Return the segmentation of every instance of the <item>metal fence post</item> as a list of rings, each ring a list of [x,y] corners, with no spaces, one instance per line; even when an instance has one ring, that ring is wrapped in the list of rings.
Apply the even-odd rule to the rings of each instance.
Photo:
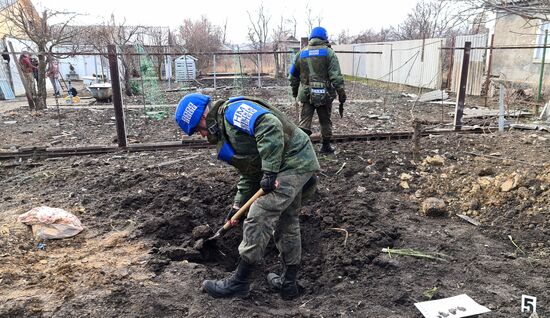
[[[121,93],[120,77],[119,76],[118,59],[116,53],[116,45],[107,45],[108,53],[109,65],[111,76],[111,81],[113,96],[113,102],[115,114],[117,135],[118,147],[127,147],[127,138],[125,125],[123,105]]]
[[[258,87],[262,88],[261,87],[261,62],[260,55],[258,52],[257,56],[258,66]]]
[[[539,82],[539,87],[537,101],[540,101],[542,98],[542,91],[544,74],[545,62],[546,50],[548,35],[548,30],[545,30],[544,47],[543,47],[541,64],[541,68]]]
[[[454,130],[461,130],[462,126],[462,120],[464,109],[466,91],[468,72],[469,63],[471,47],[471,42],[465,42],[462,64],[460,81],[459,92],[458,91],[456,106],[455,111]]]
[[[498,126],[499,132],[504,132],[504,113],[505,107],[504,103],[505,91],[505,87],[502,82],[501,84],[500,82],[499,93],[499,115]]]
[[[213,68],[214,84],[214,89],[216,89],[216,54],[213,54]]]

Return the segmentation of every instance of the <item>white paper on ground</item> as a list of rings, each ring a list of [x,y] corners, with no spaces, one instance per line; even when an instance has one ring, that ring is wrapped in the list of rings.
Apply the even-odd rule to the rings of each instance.
[[[435,300],[415,303],[415,305],[425,318],[445,318],[449,317],[456,318],[468,317],[489,312],[489,309],[477,303],[465,293],[457,296]]]

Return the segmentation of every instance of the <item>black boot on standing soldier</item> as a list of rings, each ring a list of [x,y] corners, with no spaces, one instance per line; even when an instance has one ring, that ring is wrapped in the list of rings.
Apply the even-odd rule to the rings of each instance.
[[[324,138],[322,142],[322,145],[320,149],[320,153],[331,154],[335,152],[335,148],[331,146],[331,139],[329,138]]]
[[[284,264],[282,274],[278,275],[274,273],[269,273],[267,276],[267,282],[270,287],[274,290],[279,292],[281,296],[284,300],[291,300],[295,298],[299,295],[298,287],[296,281],[299,265],[291,265],[285,266]]]
[[[247,263],[241,258],[236,270],[230,277],[220,280],[205,280],[202,284],[202,289],[214,298],[228,298],[235,297],[244,298],[248,296],[250,291],[250,286],[252,279],[252,273],[255,267],[255,266]]]

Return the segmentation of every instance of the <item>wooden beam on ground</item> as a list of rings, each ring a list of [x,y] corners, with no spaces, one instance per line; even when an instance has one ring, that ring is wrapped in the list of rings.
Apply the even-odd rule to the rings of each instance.
[[[166,150],[191,149],[200,149],[211,148],[215,146],[202,139],[191,139],[189,140],[164,142],[131,144],[123,148],[113,145],[80,146],[74,147],[60,147],[28,146],[19,148],[18,151],[0,152],[0,160],[4,160],[24,158],[38,158],[61,157],[79,155],[87,155],[124,152],[159,151]],[[334,135],[332,139],[335,143],[368,141],[381,140],[379,141],[390,140],[412,139],[413,132],[406,132],[370,133],[364,134]],[[482,133],[483,129],[463,129],[462,131],[448,130],[427,130],[422,132],[422,136],[451,134],[460,133],[469,134],[474,133]],[[320,136],[311,136],[312,142],[317,143],[321,140]]]

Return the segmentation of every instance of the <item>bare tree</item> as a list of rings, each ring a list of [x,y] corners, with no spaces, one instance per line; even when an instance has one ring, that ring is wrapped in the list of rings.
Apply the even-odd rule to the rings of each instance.
[[[248,34],[248,38],[251,42],[255,49],[262,51],[266,46],[267,40],[269,36],[269,31],[268,27],[271,19],[271,16],[267,14],[265,9],[263,3],[261,3],[257,10],[257,11],[253,18],[251,12],[247,11],[250,23]]]
[[[384,28],[384,27],[377,31],[370,29],[366,30],[362,32],[355,36],[349,38],[350,43],[362,43],[383,42],[396,40],[395,39],[396,30],[392,27]]]
[[[349,30],[342,30],[337,36],[335,41],[336,41],[337,44],[350,44],[351,42],[351,35],[349,34]]]
[[[550,20],[550,0],[451,0],[454,2],[459,2],[468,5],[468,12],[476,14],[481,11],[496,11],[510,15],[517,15],[529,20],[541,19],[544,20]]]
[[[254,15],[248,10],[247,13],[249,18],[250,24],[248,31],[248,38],[251,43],[253,48],[257,51],[264,51],[267,45],[267,41],[269,37],[269,23],[271,19],[271,16],[267,14],[262,1]],[[262,56],[256,57],[247,54],[246,58],[252,61],[261,73],[261,60]]]
[[[65,57],[76,50],[74,40],[78,34],[79,30],[68,25],[78,16],[76,13],[56,11],[45,9],[38,15],[31,3],[26,1],[11,1],[3,0],[2,5],[7,7],[1,12],[6,22],[7,35],[16,38],[25,37],[35,44],[38,52],[38,64],[37,95],[32,92],[27,92],[29,103],[31,110],[41,110],[46,108],[46,78],[45,74],[47,59],[52,57],[59,58]],[[73,48],[64,53],[55,50],[61,46],[69,46]],[[54,24],[50,22],[54,19],[62,22]]]
[[[206,16],[202,16],[197,22],[190,19],[185,19],[179,29],[179,45],[183,51],[194,53],[208,53],[218,51],[223,43],[223,32],[221,28],[210,22]],[[206,69],[210,64],[210,59],[204,58],[199,58],[198,63],[199,69]]]
[[[295,39],[297,35],[297,20],[295,16],[293,16],[287,19],[287,20],[292,26],[291,34]]]
[[[397,28],[394,39],[401,40],[420,39],[438,37],[444,37],[452,33],[456,33],[457,29],[465,29],[468,18],[461,15],[458,9],[453,3],[446,0],[421,0],[407,16],[407,17]]]
[[[221,29],[222,31],[221,42],[222,44],[226,44],[227,42],[227,32],[228,20],[227,17]]]
[[[306,25],[308,30],[308,34],[311,33],[311,32],[314,27],[320,26],[322,22],[322,18],[320,12],[316,15],[314,15],[311,7],[309,3],[307,3],[306,6],[305,10],[306,14]]]
[[[151,58],[153,62],[155,70],[158,80],[162,80],[162,67],[165,60],[165,56],[161,54],[167,53],[167,48],[170,48],[170,30],[166,27],[145,27],[142,36],[143,36],[142,43],[146,52],[152,54]]]
[[[282,17],[280,17],[280,22],[273,31],[272,39],[273,43],[273,47],[275,64],[275,78],[281,77],[283,73],[281,69],[281,60],[282,56],[276,52],[281,49],[281,44],[285,41],[292,36],[292,30],[287,28],[286,25],[291,25],[292,21],[297,21],[290,19],[285,19]],[[295,24],[294,29],[295,31]]]
[[[134,95],[131,82],[132,73],[138,69],[135,59],[131,54],[136,52],[132,44],[135,44],[138,37],[143,30],[143,26],[127,26],[125,20],[118,22],[113,13],[110,20],[105,22],[101,25],[93,26],[88,27],[88,43],[92,45],[97,51],[107,56],[107,45],[112,44],[116,45],[119,54],[118,57],[121,63],[124,82],[124,88],[127,95],[130,96]]]

